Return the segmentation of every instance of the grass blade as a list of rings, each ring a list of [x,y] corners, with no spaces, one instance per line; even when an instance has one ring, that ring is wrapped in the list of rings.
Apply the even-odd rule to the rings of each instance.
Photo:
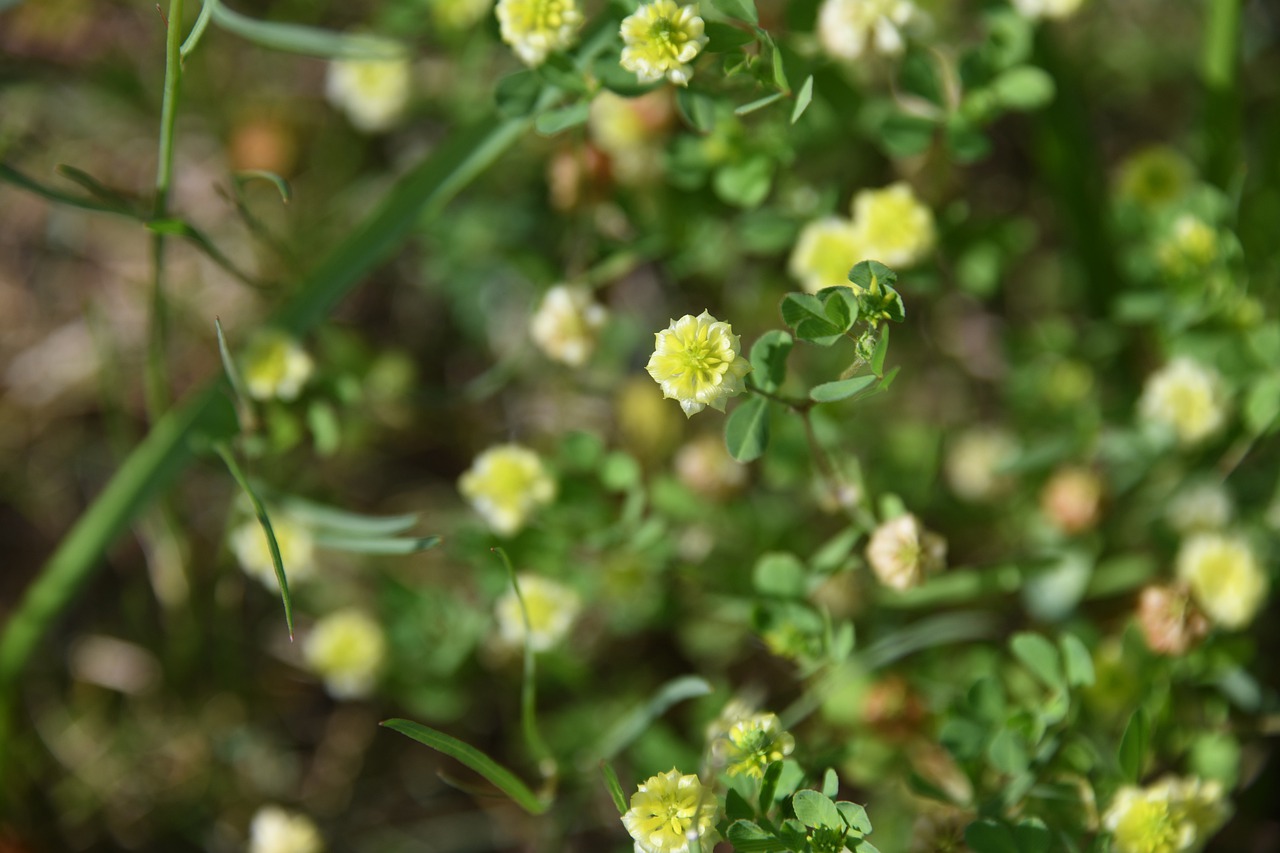
[[[608,761],[601,759],[600,764],[601,771],[604,776],[607,787],[620,816],[625,814],[628,810],[627,801],[617,775],[612,766]]]
[[[530,752],[540,764],[549,767],[548,777],[556,772],[554,758],[538,730],[536,712],[536,654],[529,640],[532,634],[532,628],[527,608],[514,567],[504,549],[498,547],[493,549],[502,561],[518,601],[525,633],[523,656],[524,666],[521,703],[523,733]]]
[[[417,514],[405,514],[390,516],[371,516],[354,513],[287,494],[271,492],[259,485],[260,492],[267,493],[272,503],[280,506],[292,516],[316,530],[354,538],[385,538],[404,532],[418,522]]]
[[[262,47],[326,59],[392,60],[404,57],[405,51],[401,45],[389,39],[374,36],[345,34],[297,24],[262,21],[235,12],[217,0],[207,0],[212,7],[212,19],[217,26]]]
[[[434,535],[419,537],[392,537],[374,538],[358,536],[343,536],[319,534],[314,537],[315,544],[319,547],[353,553],[389,555],[405,555],[428,550],[439,544],[441,537]]]
[[[712,693],[712,687],[706,680],[696,676],[682,676],[667,682],[646,702],[634,709],[620,720],[600,739],[591,756],[591,760],[610,760],[642,734],[660,716],[676,703]]]

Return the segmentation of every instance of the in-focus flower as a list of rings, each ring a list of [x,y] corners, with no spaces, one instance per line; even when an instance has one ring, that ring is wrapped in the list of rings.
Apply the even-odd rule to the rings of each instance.
[[[1184,542],[1177,555],[1176,566],[1179,579],[1189,584],[1196,602],[1214,623],[1228,629],[1241,629],[1251,622],[1265,601],[1268,589],[1268,579],[1248,543],[1240,537],[1211,533],[1196,534]]]
[[[528,645],[536,652],[546,651],[561,641],[570,630],[581,608],[581,601],[577,593],[560,583],[531,574],[523,573],[517,577],[529,620]],[[514,589],[509,589],[496,603],[495,610],[499,635],[504,642],[512,646],[522,645],[527,637],[519,600]]]
[[[247,393],[255,399],[262,400],[277,398],[287,401],[296,399],[313,372],[314,364],[307,352],[295,339],[283,332],[272,329],[264,329],[255,334],[247,344],[240,360],[240,370]]]
[[[1022,16],[1033,19],[1047,18],[1058,19],[1064,19],[1074,14],[1083,4],[1083,0],[1013,0],[1014,7]]]
[[[809,222],[801,231],[789,259],[788,270],[807,292],[814,293],[826,287],[849,285],[848,273],[854,265],[868,255],[864,250],[852,221],[837,216],[828,216]]]
[[[304,657],[310,669],[321,677],[329,694],[338,699],[360,698],[370,694],[375,684],[386,655],[386,640],[380,625],[360,609],[348,608],[323,617],[312,628],[303,645]]]
[[[547,290],[530,322],[530,335],[536,345],[550,358],[573,367],[582,367],[594,351],[599,333],[608,316],[604,307],[595,301],[590,290],[581,286],[557,285]]]
[[[865,257],[877,260],[892,268],[909,267],[923,259],[932,251],[935,240],[935,226],[931,210],[916,197],[910,186],[903,181],[878,190],[864,190],[856,195],[853,202],[854,235]]]
[[[946,543],[942,537],[925,529],[914,515],[904,514],[883,523],[873,532],[866,550],[868,562],[880,582],[896,590],[905,590],[922,583],[926,575],[940,570],[945,563]]]
[[[1170,776],[1144,788],[1127,786],[1120,789],[1103,817],[1103,826],[1111,832],[1116,853],[1197,853],[1225,822],[1231,812],[1220,783],[1192,778],[1182,779]]]
[[[739,489],[747,482],[747,468],[729,455],[721,438],[716,435],[706,434],[684,445],[676,455],[675,468],[677,476],[684,485],[700,495],[713,499],[724,499]]]
[[[687,85],[692,73],[691,63],[708,41],[704,33],[704,20],[698,16],[698,5],[677,6],[674,0],[655,0],[641,6],[638,10],[623,20],[620,31],[624,44],[621,56],[621,64],[623,68],[636,74],[641,83],[655,82],[665,78],[678,85]]]
[[[1140,415],[1149,422],[1171,429],[1181,444],[1188,445],[1204,440],[1222,428],[1226,421],[1227,407],[1221,379],[1217,372],[1189,358],[1176,359],[1149,377],[1144,387],[1139,404]]]
[[[770,763],[781,760],[792,753],[795,744],[794,737],[783,730],[776,714],[770,713],[750,714],[733,723],[723,737],[713,745],[713,752],[725,765],[725,769],[729,776],[744,775],[760,779]]]
[[[1185,584],[1153,585],[1144,588],[1140,596],[1137,617],[1138,623],[1148,647],[1156,653],[1172,656],[1184,655],[1206,635],[1209,625],[1203,614],[1191,599],[1190,591]]]
[[[511,535],[518,531],[538,508],[551,503],[555,494],[555,483],[536,453],[515,443],[491,447],[479,455],[459,480],[459,489],[494,531],[502,535]]]
[[[249,830],[248,853],[320,853],[324,845],[315,824],[305,815],[290,812],[278,806],[271,805],[259,808],[252,819]]]
[[[741,393],[745,387],[743,378],[751,369],[749,361],[740,354],[740,342],[728,323],[716,320],[705,310],[696,317],[687,314],[679,320],[672,320],[668,329],[655,333],[655,350],[645,367],[651,377],[660,384],[665,398],[678,400],[687,417],[709,406],[723,412],[727,398]]]
[[[585,20],[575,0],[499,0],[495,12],[500,25],[501,37],[525,64],[531,67],[540,66],[551,52],[568,48],[574,43],[577,31]]]
[[[1011,479],[1002,469],[1018,452],[1017,440],[1009,433],[999,428],[983,427],[969,430],[959,435],[949,448],[944,462],[944,472],[948,485],[957,496],[967,501],[976,502],[991,500],[1009,488]]]
[[[389,129],[397,123],[409,101],[411,85],[411,64],[407,57],[391,59],[338,59],[330,62],[326,79],[326,96],[333,105],[345,113],[353,126],[367,134]]]
[[[825,0],[818,14],[817,33],[822,47],[833,58],[851,61],[859,59],[865,52],[872,51],[887,55],[896,55],[902,52],[905,42],[901,31],[919,14],[915,4],[907,0]]]
[[[315,576],[314,540],[310,529],[282,513],[270,513],[271,523],[288,583],[304,582]],[[245,573],[271,589],[276,589],[278,584],[266,532],[255,518],[250,518],[236,527],[229,536],[229,546]]]
[[[642,853],[688,853],[690,842],[689,835],[700,836],[710,827],[713,817],[714,805],[712,796],[704,790],[697,775],[682,775],[674,768],[668,772],[655,775],[639,785],[637,792],[631,797],[629,810],[622,816],[622,822],[635,841],[636,850]]]
[[[1045,516],[1055,528],[1072,536],[1090,529],[1098,522],[1104,491],[1104,483],[1096,472],[1088,468],[1069,466],[1057,470],[1045,485],[1040,494],[1040,507]]]

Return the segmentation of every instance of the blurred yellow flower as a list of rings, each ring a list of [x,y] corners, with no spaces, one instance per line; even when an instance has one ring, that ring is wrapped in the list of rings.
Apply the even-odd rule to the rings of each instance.
[[[1128,786],[1120,788],[1103,818],[1104,827],[1111,832],[1116,853],[1196,853],[1225,822],[1230,812],[1219,783],[1197,779],[1180,779],[1169,776],[1146,788]]]
[[[728,776],[743,775],[760,779],[770,763],[781,760],[792,753],[795,744],[794,737],[783,730],[776,713],[760,713],[747,716],[734,723],[714,748],[718,757],[725,762]]]
[[[674,465],[677,476],[684,485],[699,495],[716,500],[725,499],[747,483],[747,467],[733,459],[728,452],[720,435],[706,434],[684,445],[678,452],[674,461]]]
[[[698,777],[694,775],[682,775],[674,768],[666,773],[655,775],[639,785],[636,793],[631,796],[630,809],[621,817],[624,825],[635,841],[636,849],[642,853],[688,853],[690,846],[690,834],[698,838],[710,827],[714,810],[713,798],[705,792]]]
[[[923,259],[934,249],[935,229],[932,211],[915,196],[910,186],[903,181],[878,190],[867,190],[857,193],[853,202],[854,235],[865,258],[877,260],[892,268],[909,267]]]
[[[528,643],[532,650],[539,652],[548,650],[561,641],[569,632],[581,609],[581,599],[573,590],[557,582],[524,572],[517,577],[529,621]],[[514,589],[509,589],[496,603],[495,608],[499,637],[510,646],[521,646],[527,637],[519,600]]]
[[[499,0],[495,12],[500,25],[501,37],[527,66],[535,67],[542,64],[551,52],[567,48],[574,43],[577,31],[585,20],[575,0]]]
[[[848,273],[857,262],[868,256],[851,221],[840,217],[828,216],[810,222],[802,229],[789,259],[788,270],[806,291],[813,293],[826,287],[849,285]]]
[[[303,655],[310,669],[322,678],[328,693],[336,699],[363,698],[372,691],[386,655],[386,641],[380,625],[364,612],[354,608],[348,608],[323,617],[313,626],[303,645]]]
[[[678,85],[687,85],[692,73],[691,63],[708,41],[704,33],[704,20],[698,16],[698,6],[693,4],[680,7],[672,0],[656,0],[642,6],[622,21],[620,33],[625,45],[620,58],[622,67],[636,74],[641,83],[655,82],[665,78]]]
[[[536,453],[517,444],[506,444],[490,448],[479,455],[459,480],[459,489],[495,532],[508,536],[521,529],[535,510],[553,501],[556,485]]]
[[[739,337],[732,334],[730,324],[716,320],[705,310],[696,317],[687,314],[679,320],[673,320],[668,329],[655,333],[655,350],[646,367],[651,377],[660,384],[665,398],[678,400],[687,417],[709,406],[723,412],[727,398],[740,393],[745,389],[743,378],[751,369],[749,361],[741,355]]]
[[[493,5],[493,0],[431,0],[430,9],[431,15],[436,24],[444,29],[460,31],[480,24]]]
[[[942,537],[925,529],[914,515],[904,514],[884,522],[873,532],[866,549],[867,560],[879,581],[892,589],[905,590],[923,583],[926,575],[941,569],[945,563],[946,543]]]
[[[1222,428],[1226,420],[1226,404],[1220,377],[1215,371],[1189,358],[1177,358],[1148,378],[1139,403],[1140,414],[1147,421],[1172,430],[1180,443],[1190,445],[1207,438]]]
[[[660,176],[664,169],[662,144],[674,117],[669,90],[659,89],[634,98],[625,98],[606,90],[599,91],[591,101],[588,123],[589,134],[598,147],[608,155],[610,171],[619,184],[642,185]]]
[[[919,14],[915,4],[907,0],[825,0],[820,9],[817,24],[817,34],[823,49],[833,58],[850,61],[859,59],[865,52],[873,51],[886,55],[895,55],[903,52],[904,40],[901,30]]]
[[[1247,542],[1238,537],[1212,533],[1201,533],[1193,536],[1184,542],[1179,551],[1176,562],[1178,577],[1189,584],[1196,602],[1214,623],[1228,629],[1239,629],[1248,625],[1265,602],[1268,590],[1268,579]]]
[[[407,57],[387,60],[339,59],[330,62],[326,79],[326,96],[333,105],[345,113],[353,126],[366,133],[382,131],[394,126],[401,116],[409,100],[411,85],[411,64]]]
[[[282,513],[271,513],[270,518],[288,583],[304,582],[314,577],[316,569],[314,558],[314,541],[310,529]],[[229,546],[244,572],[270,589],[277,589],[278,583],[266,533],[256,518],[250,518],[235,528],[229,536]]]
[[[248,394],[255,399],[264,400],[275,398],[287,401],[296,399],[314,370],[314,364],[310,356],[296,340],[284,332],[272,329],[264,329],[255,334],[247,344],[240,360],[240,370]]]
[[[1193,174],[1191,165],[1180,153],[1166,146],[1153,146],[1141,150],[1126,159],[1120,168],[1118,178],[1118,192],[1121,197],[1149,208],[1161,207],[1179,199],[1186,193],[1192,182]]]
[[[594,299],[590,290],[583,286],[555,285],[545,293],[530,321],[530,335],[536,345],[550,358],[573,367],[582,367],[594,351],[599,333],[607,318],[607,311]]]
[[[944,465],[944,472],[948,485],[956,495],[966,501],[979,502],[990,500],[1008,490],[1012,480],[1002,467],[1014,459],[1018,452],[1018,441],[1007,431],[997,427],[977,427],[960,434],[949,446]]]
[[[278,806],[271,805],[259,808],[252,819],[249,830],[248,853],[320,853],[324,846],[320,835],[314,823],[305,815],[290,812]]]
[[[1047,18],[1058,19],[1064,19],[1074,14],[1083,4],[1083,0],[1013,0],[1014,6],[1019,13],[1025,17],[1033,19]]]
[[[1189,276],[1203,271],[1213,263],[1218,251],[1216,231],[1201,219],[1191,214],[1183,214],[1172,223],[1171,234],[1157,247],[1157,257],[1163,270],[1168,274],[1176,276]]]

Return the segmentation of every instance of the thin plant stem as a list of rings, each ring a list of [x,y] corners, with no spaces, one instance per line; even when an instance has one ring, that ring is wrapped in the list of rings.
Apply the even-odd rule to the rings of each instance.
[[[538,730],[536,707],[536,653],[532,646],[532,628],[525,600],[514,568],[504,549],[499,547],[492,549],[500,557],[518,601],[525,633],[523,656],[524,669],[521,702],[523,731],[528,748],[539,765],[545,779],[554,780],[557,770],[555,759]]]
[[[1209,181],[1220,188],[1227,188],[1236,176],[1239,165],[1240,106],[1237,87],[1238,75],[1241,10],[1241,0],[1210,0],[1205,30],[1202,68],[1205,96],[1202,131],[1204,143],[1204,174]]]

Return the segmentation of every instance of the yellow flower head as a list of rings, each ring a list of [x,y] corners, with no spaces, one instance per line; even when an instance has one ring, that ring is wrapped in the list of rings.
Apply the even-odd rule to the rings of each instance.
[[[411,65],[407,58],[383,60],[333,60],[329,65],[326,80],[326,96],[334,106],[345,112],[352,125],[363,132],[371,133],[389,129],[397,122],[409,101],[411,82]]]
[[[248,853],[320,853],[324,844],[315,825],[307,816],[290,812],[277,806],[262,806],[255,814],[250,824]]]
[[[581,600],[575,592],[559,583],[530,574],[521,574],[518,580],[529,622],[528,642],[533,651],[546,651],[563,639],[572,626],[581,608]],[[499,635],[505,643],[514,646],[523,644],[526,637],[524,618],[514,589],[509,589],[498,601],[495,606]]]
[[[892,268],[908,267],[923,259],[932,251],[936,239],[933,215],[929,208],[919,201],[908,184],[899,182],[879,190],[868,190],[858,193],[853,201],[854,234],[865,257],[877,260]]]
[[[745,775],[760,779],[770,763],[781,760],[793,751],[795,743],[793,736],[783,730],[776,713],[754,714],[739,720],[732,725],[716,748],[716,753],[726,761],[726,771],[730,776]]]
[[[1218,256],[1217,233],[1212,227],[1196,216],[1184,213],[1173,222],[1171,233],[1157,248],[1157,256],[1161,266],[1166,273],[1176,276],[1188,276],[1205,271]]]
[[[1226,820],[1229,812],[1220,783],[1168,777],[1146,788],[1127,786],[1119,791],[1103,818],[1103,824],[1112,834],[1115,850],[1119,853],[1197,853]]]
[[[901,31],[919,12],[910,0],[825,0],[819,11],[817,33],[824,50],[834,58],[848,61],[857,60],[869,49],[885,55],[900,54],[905,43]]]
[[[542,64],[551,52],[572,46],[584,18],[575,0],[499,0],[495,12],[499,22],[502,40],[509,45],[525,64],[532,67]]]
[[[670,82],[683,86],[687,85],[692,73],[691,63],[708,41],[704,33],[704,21],[698,15],[698,6],[694,4],[678,7],[673,0],[655,0],[642,6],[634,13],[623,20],[620,31],[624,46],[621,56],[621,66],[634,73],[642,83],[656,82],[666,77]]]
[[[1242,538],[1214,533],[1201,533],[1193,536],[1184,542],[1178,553],[1176,564],[1178,577],[1189,584],[1196,602],[1214,623],[1228,629],[1241,629],[1251,622],[1265,601],[1268,589],[1268,579],[1248,544]]]
[[[1221,428],[1226,420],[1226,406],[1220,378],[1214,370],[1188,358],[1178,358],[1148,378],[1139,403],[1140,413],[1147,421],[1171,429],[1181,444],[1190,445],[1207,438]]]
[[[496,533],[510,535],[518,531],[536,509],[551,502],[555,493],[555,484],[536,453],[519,445],[507,444],[493,447],[480,454],[459,480],[459,489]]]
[[[603,306],[595,302],[589,289],[579,286],[557,285],[547,291],[530,321],[530,334],[535,344],[550,358],[573,367],[582,367],[594,351],[598,335],[606,320],[607,314]]]
[[[651,377],[660,384],[665,398],[676,399],[687,417],[709,406],[724,412],[726,399],[744,391],[743,377],[751,370],[749,361],[741,355],[739,337],[733,334],[730,324],[716,320],[705,310],[696,317],[687,314],[679,320],[673,320],[668,329],[655,333],[655,350],[646,367]]]
[[[630,801],[630,809],[621,817],[624,825],[635,841],[637,850],[646,853],[688,853],[691,832],[696,838],[708,829],[712,821],[714,806],[711,797],[705,793],[697,775],[682,775],[674,768],[668,772],[656,775],[641,783]]]
[[[303,653],[309,667],[322,678],[330,695],[338,699],[357,698],[368,695],[374,686],[386,654],[386,641],[380,625],[362,611],[353,608],[335,612],[319,620],[308,635],[303,646]]]
[[[314,542],[310,529],[281,513],[271,513],[271,522],[288,582],[291,586],[296,582],[306,581],[315,575]],[[271,589],[277,588],[278,583],[266,533],[257,519],[249,519],[234,529],[229,538],[229,545],[245,573]]]
[[[1131,156],[1122,164],[1118,178],[1118,191],[1120,196],[1149,208],[1161,207],[1181,198],[1189,189],[1193,177],[1192,168],[1184,156],[1172,149],[1162,146],[1154,146],[1142,150]]]
[[[493,5],[493,0],[431,0],[430,7],[431,16],[436,24],[445,30],[463,31],[480,24]]]
[[[807,292],[814,293],[826,287],[849,284],[848,273],[857,262],[867,256],[852,222],[844,218],[829,216],[808,223],[801,231],[789,260],[788,270]]]
[[[276,398],[287,401],[295,399],[313,372],[314,364],[311,358],[295,339],[283,332],[271,329],[258,331],[248,343],[240,361],[240,369],[248,395],[261,401]]]

